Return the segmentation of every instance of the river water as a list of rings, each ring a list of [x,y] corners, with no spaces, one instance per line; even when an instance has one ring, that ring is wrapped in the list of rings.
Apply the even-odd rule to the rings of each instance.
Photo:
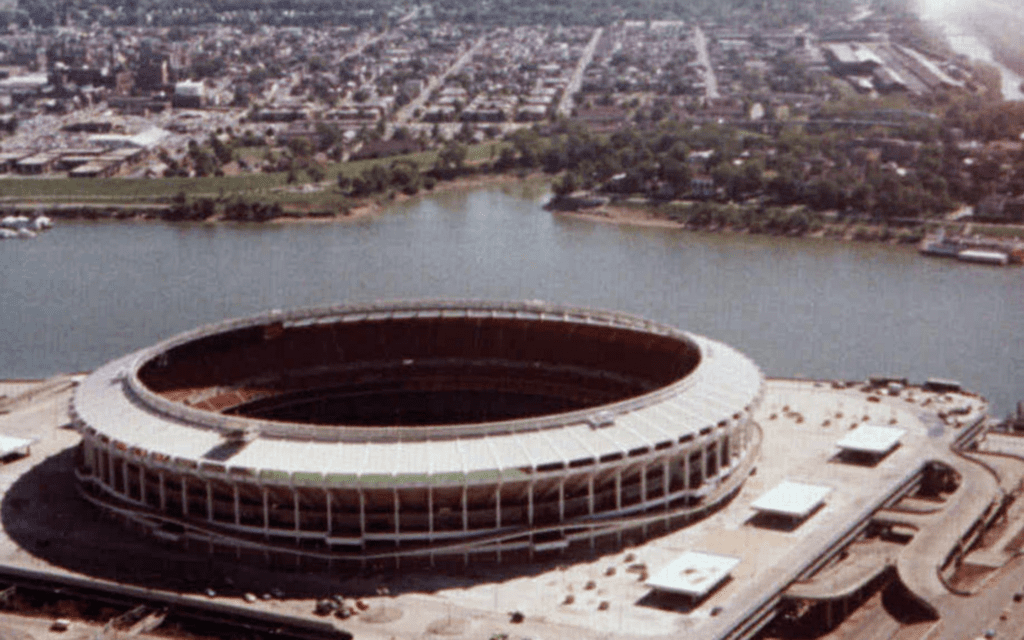
[[[728,342],[751,356],[768,375],[855,379],[878,373],[905,375],[917,381],[932,376],[956,379],[990,398],[1000,416],[1024,395],[1024,276],[1019,268],[995,268],[921,257],[911,248],[802,239],[784,239],[605,225],[548,213],[540,207],[547,194],[542,186],[518,184],[430,196],[397,205],[381,216],[352,222],[261,226],[67,221],[32,241],[0,241],[0,270],[3,294],[0,309],[0,377],[35,377],[89,369],[122,354],[197,325],[274,308],[405,298],[530,299],[627,311]]]
[[[1024,100],[1021,84],[1024,78],[1000,62],[996,61],[990,48],[982,39],[970,34],[971,3],[966,0],[917,0],[917,12],[923,19],[936,25],[945,32],[952,48],[958,53],[994,66],[1001,74],[1003,99],[1016,101]]]
[[[1024,78],[993,58],[992,50],[980,39],[972,35],[955,35],[948,38],[951,46],[954,50],[973,59],[985,62],[995,67],[1000,71],[1002,82],[1002,89],[1003,99],[1017,101],[1024,100],[1024,93],[1021,88]]]

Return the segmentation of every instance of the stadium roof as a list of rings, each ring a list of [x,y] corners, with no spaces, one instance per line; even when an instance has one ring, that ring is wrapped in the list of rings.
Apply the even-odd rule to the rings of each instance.
[[[520,479],[547,463],[590,464],[611,455],[645,455],[662,445],[694,437],[702,429],[715,427],[755,401],[761,390],[761,372],[749,359],[724,344],[685,333],[702,351],[699,369],[677,383],[638,398],[594,408],[524,420],[436,427],[415,427],[417,432],[434,435],[416,440],[402,439],[389,427],[358,427],[324,428],[249,419],[198,410],[157,397],[133,379],[135,369],[167,348],[169,341],[103,365],[79,385],[74,404],[75,413],[86,424],[138,455],[156,455],[172,466],[218,468],[258,476],[272,483],[394,485],[413,481],[436,485]],[[262,435],[240,447],[227,459],[207,456],[224,444],[226,432],[249,426],[257,428]],[[181,342],[214,333],[237,324],[227,323],[200,329],[172,340]],[[236,322],[249,326],[265,324],[280,318],[273,313]],[[596,413],[612,415],[608,425],[596,428],[590,423]],[[331,439],[311,439],[306,433],[323,434]],[[464,427],[475,437],[459,437]],[[467,313],[456,307],[444,313]],[[270,429],[277,430],[272,438],[264,435]],[[393,431],[396,437],[381,439]],[[426,313],[416,308],[408,313]]]

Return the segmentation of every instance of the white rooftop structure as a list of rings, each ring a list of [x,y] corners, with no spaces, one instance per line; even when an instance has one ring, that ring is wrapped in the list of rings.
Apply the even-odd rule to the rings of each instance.
[[[16,454],[25,455],[29,455],[29,447],[36,440],[0,435],[0,459]]]
[[[49,83],[47,72],[39,72],[8,77],[0,81],[0,93],[10,93],[22,91],[29,91],[41,89]]]
[[[112,133],[108,134],[97,134],[89,137],[89,142],[94,145],[108,149],[121,148],[138,148],[149,149],[159,144],[169,135],[168,131],[157,127],[153,127],[134,135]]]
[[[159,144],[170,135],[170,131],[157,127],[153,127],[139,133],[132,137],[132,141],[138,146],[144,148],[151,148]]]
[[[697,598],[703,597],[725,580],[741,560],[736,557],[696,551],[687,551],[681,555],[649,579],[645,584],[657,590],[670,592]]]
[[[780,483],[753,502],[751,506],[757,512],[788,516],[794,518],[806,518],[823,503],[826,496],[832,491],[831,487],[794,482],[786,480]]]
[[[204,95],[205,91],[203,83],[198,81],[181,81],[175,84],[175,94],[181,96],[195,96],[200,97]]]
[[[900,428],[865,424],[848,432],[837,444],[842,450],[877,455],[883,455],[895,448],[906,431]]]

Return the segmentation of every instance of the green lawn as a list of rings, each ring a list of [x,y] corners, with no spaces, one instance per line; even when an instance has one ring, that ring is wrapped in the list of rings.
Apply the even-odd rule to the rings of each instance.
[[[1016,225],[1007,225],[981,224],[975,223],[972,228],[973,232],[981,235],[1000,238],[1024,240],[1024,226]]]
[[[117,178],[16,178],[0,179],[0,204],[44,204],[67,203],[96,204],[126,204],[167,202],[177,194],[184,193],[189,198],[207,197],[256,199],[304,208],[313,207],[336,207],[347,201],[332,184],[318,192],[308,193],[280,189],[287,186],[287,172],[274,172],[219,177],[133,179]],[[339,173],[354,177],[375,164],[389,164],[397,160],[411,160],[424,169],[430,168],[438,158],[436,150],[381,159],[328,164],[323,167],[326,183],[335,183]],[[466,162],[473,164],[488,160],[507,143],[488,142],[469,146]],[[259,146],[250,157],[261,158],[267,148]],[[299,182],[308,182],[310,177],[303,171],[299,171]]]

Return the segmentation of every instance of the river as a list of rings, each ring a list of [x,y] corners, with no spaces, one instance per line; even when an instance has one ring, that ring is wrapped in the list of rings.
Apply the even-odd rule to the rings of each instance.
[[[993,58],[992,50],[981,40],[974,35],[953,35],[948,38],[951,46],[954,50],[973,59],[985,62],[997,68],[1001,74],[1003,98],[1007,100],[1017,101],[1024,100],[1024,94],[1020,88],[1024,78]]]
[[[1024,80],[1023,77],[995,59],[991,49],[982,39],[970,34],[970,21],[965,19],[969,12],[969,8],[963,0],[918,0],[918,13],[923,19],[936,25],[946,34],[951,47],[958,53],[994,66],[1001,74],[1003,99],[1016,101],[1024,100],[1021,84]]]
[[[932,376],[956,379],[990,398],[1000,416],[1024,396],[1024,285],[1021,269],[987,267],[918,256],[912,248],[806,239],[785,239],[605,225],[548,213],[540,207],[547,194],[542,186],[520,184],[433,195],[399,204],[376,218],[328,224],[226,225],[66,221],[34,240],[0,242],[3,302],[0,306],[0,377],[40,377],[65,372],[89,370],[110,359],[196,325],[273,308],[404,298],[531,299],[628,311],[728,342],[754,358],[768,375],[855,379],[878,373],[906,375],[916,381]]]

